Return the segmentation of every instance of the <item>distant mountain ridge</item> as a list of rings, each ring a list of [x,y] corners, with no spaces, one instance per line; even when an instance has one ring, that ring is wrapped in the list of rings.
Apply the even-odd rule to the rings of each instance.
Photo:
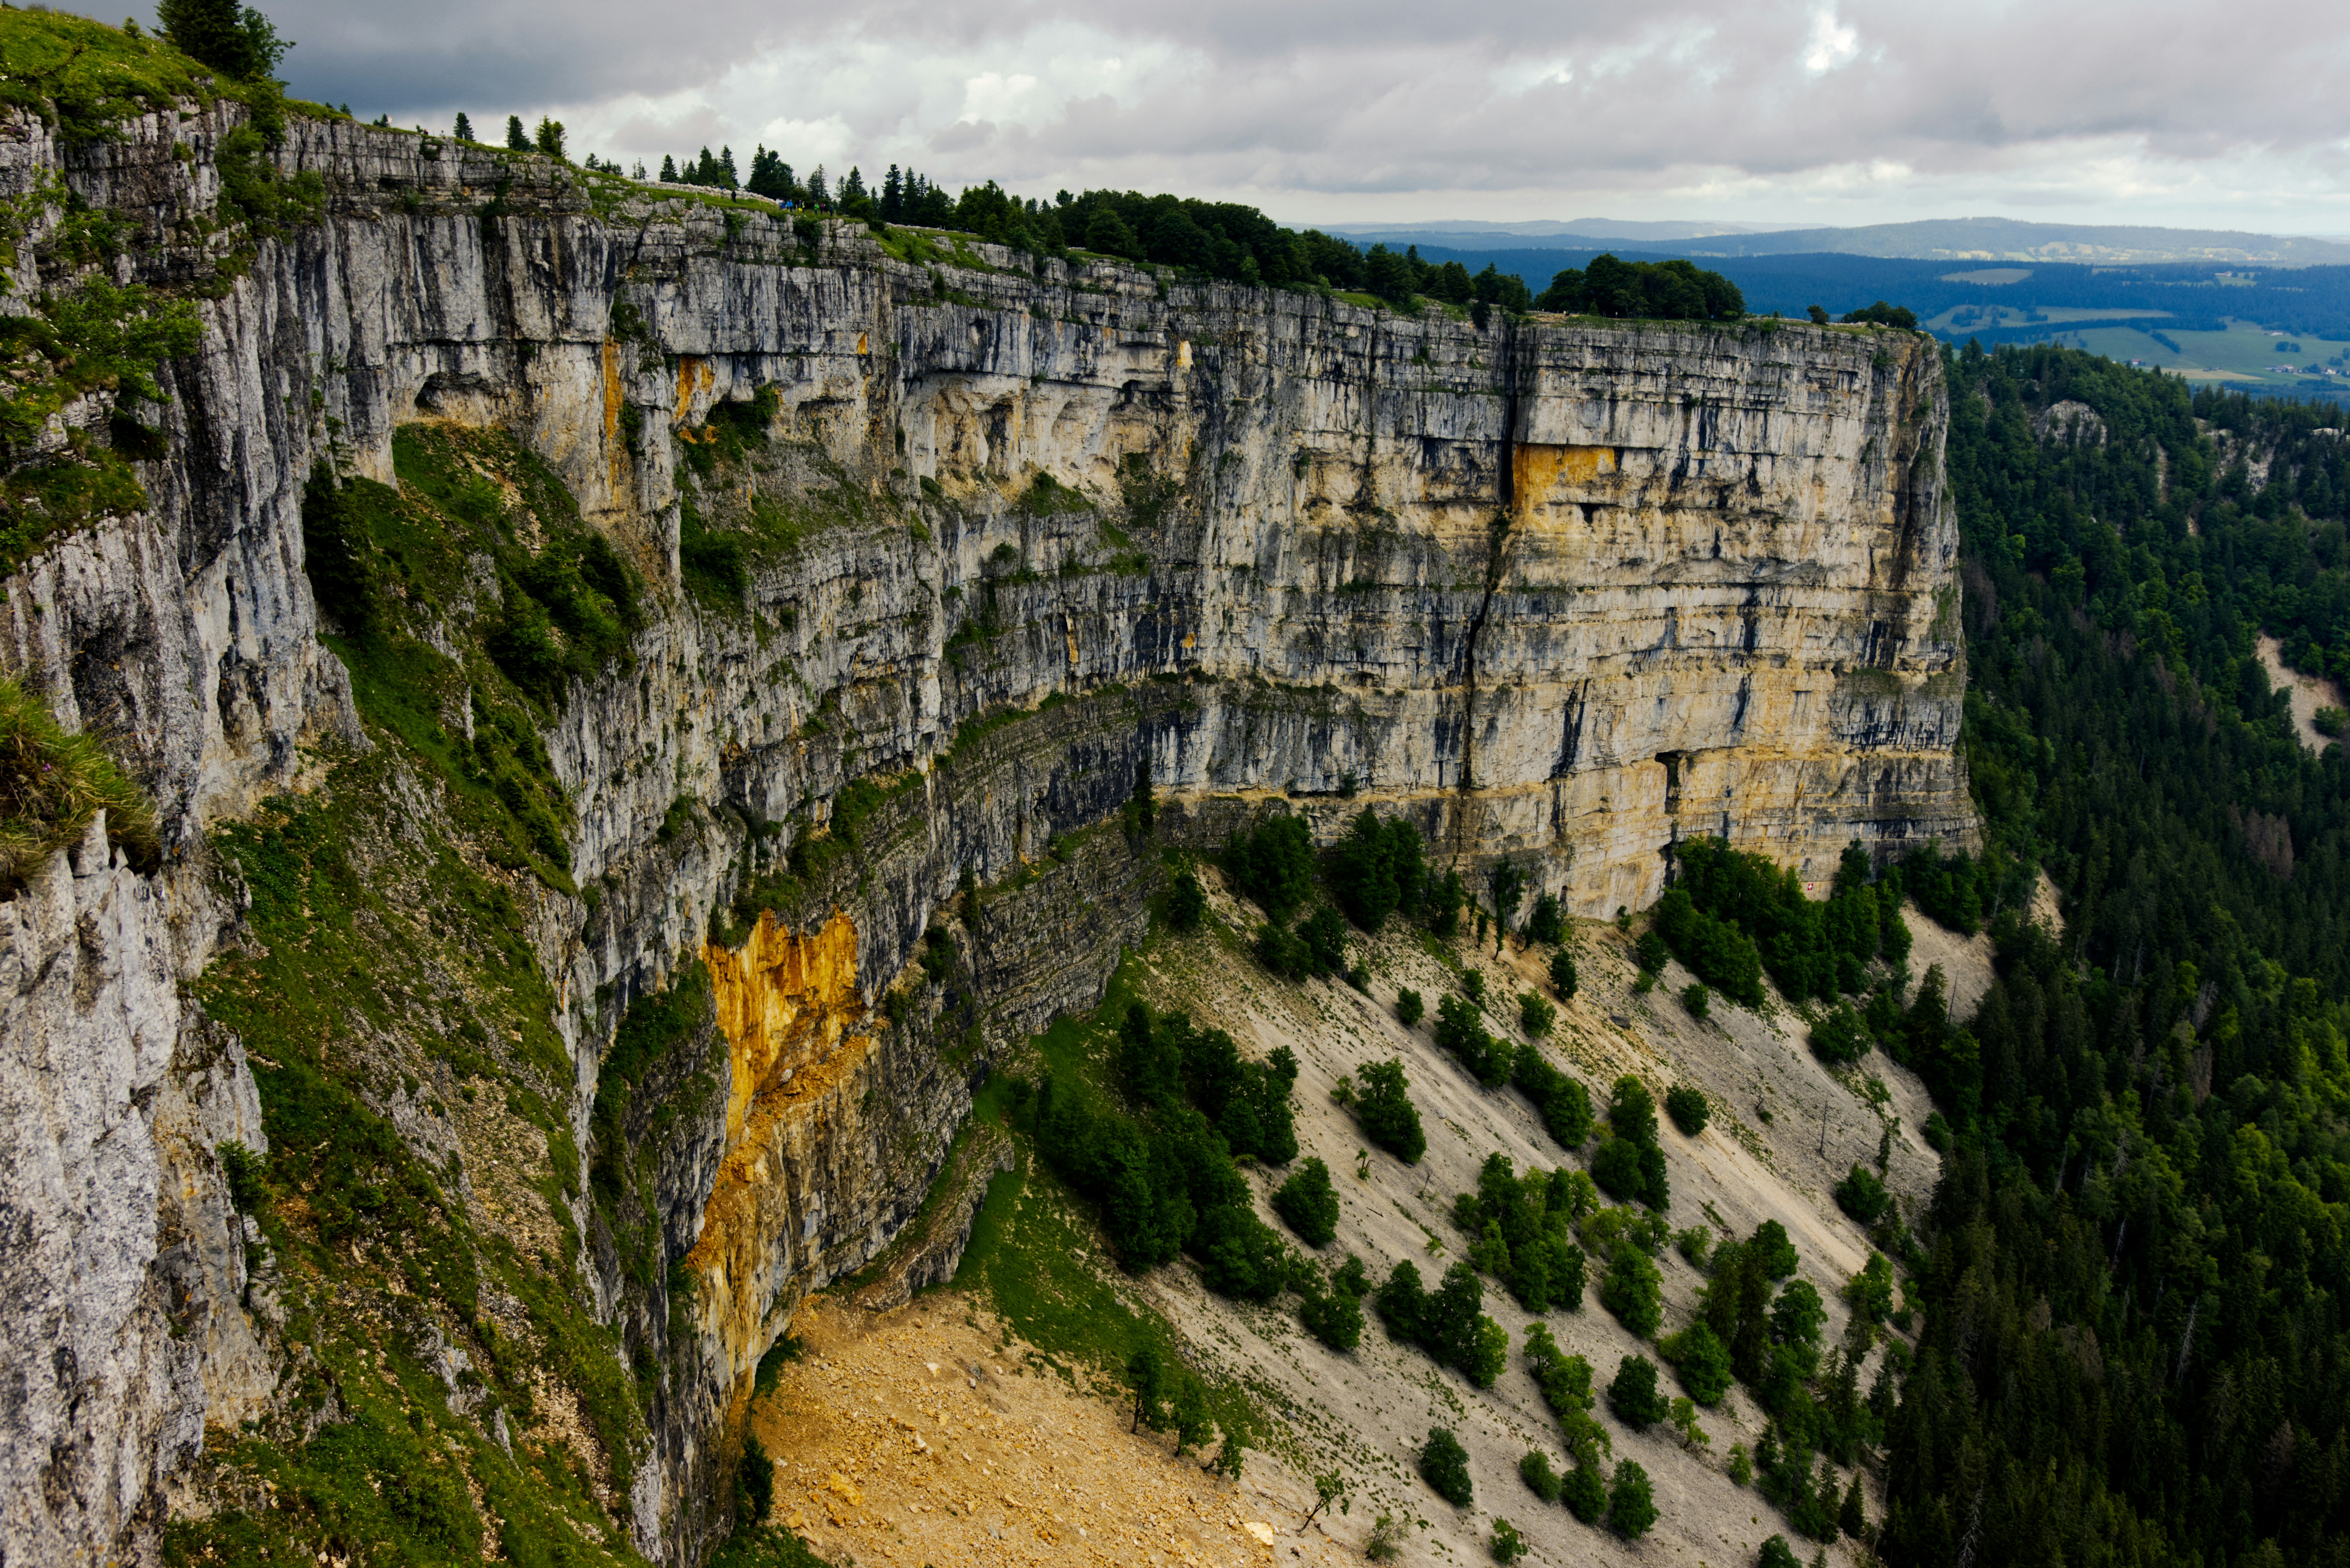
[[[1572,220],[1543,220],[1510,222],[1460,220],[1420,225],[1321,225],[1326,234],[1380,240],[1403,235],[1405,243],[1440,244],[1467,237],[1491,247],[1498,240],[1513,237],[1544,240],[1571,239],[1677,241],[1765,233],[1769,225],[1707,221],[1638,221],[1582,218]]]
[[[1721,222],[1641,223],[1596,219],[1408,225],[1330,225],[1326,231],[1357,240],[1487,250],[1544,247],[1566,237],[1589,242],[1673,242],[1675,252],[1690,255],[1739,256],[1816,253],[1942,261],[2072,263],[2122,265],[2198,262],[2296,266],[2350,264],[2350,244],[2310,237],[2141,226],[2043,223],[1994,217],[1971,217],[1838,228],[1766,230]]]

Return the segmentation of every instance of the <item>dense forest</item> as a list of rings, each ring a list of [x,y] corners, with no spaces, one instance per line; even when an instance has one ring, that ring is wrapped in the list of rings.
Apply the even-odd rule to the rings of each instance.
[[[2284,638],[2293,665],[2350,676],[2345,450],[2320,408],[2189,392],[2179,381],[2069,350],[1952,352],[1950,472],[1961,521],[1970,672],[1966,746],[1990,845],[1975,873],[2001,974],[1971,1021],[1921,1064],[1954,1131],[1911,1294],[1926,1314],[1920,1349],[1886,1435],[1884,1554],[1894,1563],[2350,1563],[2350,892],[2345,832],[2350,786],[2339,744],[2314,756],[2299,742],[2251,645],[2262,628]],[[2016,921],[2016,869],[2044,866],[2064,898],[2061,939]],[[2035,437],[2032,412],[2068,398],[2097,410],[2104,439]]]

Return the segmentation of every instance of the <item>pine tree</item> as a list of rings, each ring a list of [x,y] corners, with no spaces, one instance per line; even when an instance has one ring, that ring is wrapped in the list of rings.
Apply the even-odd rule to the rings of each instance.
[[[729,146],[723,145],[720,153],[715,170],[716,182],[720,188],[731,191],[738,189],[740,184],[737,167]]]
[[[453,139],[462,141],[470,141],[473,140],[473,129],[468,116],[461,110],[455,117],[452,133]]]
[[[762,145],[754,150],[745,187],[752,193],[777,201],[788,200],[792,194],[792,172],[789,165],[783,162],[778,152],[767,150]]]
[[[674,158],[664,154],[659,174],[660,181],[666,182],[677,182],[680,178]]]
[[[173,46],[203,64],[237,78],[264,78],[275,72],[291,43],[278,38],[274,26],[260,12],[232,0],[160,0],[157,12],[162,29]]]
[[[565,128],[562,123],[543,116],[537,126],[535,140],[536,151],[557,159],[565,158]]]
[[[509,151],[531,151],[531,143],[522,119],[518,115],[509,115],[506,125],[505,146]]]
[[[904,209],[904,184],[899,166],[892,162],[886,171],[880,200],[879,214],[884,222],[897,222],[902,220]]]

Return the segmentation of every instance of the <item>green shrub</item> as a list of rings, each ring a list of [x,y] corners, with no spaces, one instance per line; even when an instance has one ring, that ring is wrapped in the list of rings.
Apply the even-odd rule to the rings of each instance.
[[[1891,1313],[1893,1304],[1893,1281],[1889,1263],[1882,1253],[1872,1253],[1864,1269],[1848,1281],[1843,1293],[1856,1316],[1872,1324],[1882,1324]]]
[[[1859,1013],[1849,1003],[1841,1003],[1828,1012],[1810,1032],[1809,1042],[1814,1055],[1829,1064],[1846,1064],[1858,1060],[1871,1049],[1872,1039]]]
[[[1288,979],[1303,979],[1311,972],[1312,955],[1304,940],[1279,923],[1266,922],[1260,926],[1253,946],[1258,960],[1272,973]]]
[[[1328,1291],[1312,1287],[1304,1292],[1300,1313],[1301,1325],[1328,1348],[1343,1353],[1353,1352],[1359,1345],[1363,1329],[1359,1262],[1354,1278],[1350,1280],[1343,1270],[1332,1280]]]
[[[1596,1525],[1605,1516],[1607,1501],[1607,1487],[1595,1463],[1579,1462],[1562,1480],[1562,1501],[1577,1520],[1586,1524]]]
[[[1457,1508],[1467,1508],[1472,1501],[1473,1490],[1464,1449],[1450,1428],[1440,1427],[1432,1428],[1419,1451],[1418,1461],[1419,1474],[1440,1496]]]
[[[1506,1564],[1514,1563],[1525,1551],[1526,1544],[1522,1535],[1508,1520],[1496,1518],[1488,1544],[1489,1552],[1495,1562]]]
[[[1677,887],[1668,891],[1656,909],[1655,928],[1684,964],[1703,981],[1751,1008],[1762,1003],[1761,955],[1752,939],[1738,927],[1696,906],[1686,888]]]
[[[120,769],[91,735],[68,733],[42,700],[25,691],[13,678],[0,674],[0,893],[25,886],[57,850],[78,845],[97,812],[105,811],[108,839],[136,867],[151,872],[161,864],[161,847],[155,812],[141,789]]]
[[[1759,1223],[1749,1244],[1766,1278],[1775,1281],[1788,1278],[1795,1272],[1799,1260],[1783,1226],[1776,1220],[1767,1220]]]
[[[680,561],[682,584],[696,600],[712,607],[740,609],[749,587],[749,574],[741,536],[708,528],[690,501],[681,507]]]
[[[306,485],[302,512],[306,569],[320,615],[348,638],[363,639],[377,628],[379,603],[368,522],[356,502],[356,487],[337,484],[331,466],[322,460],[315,464]]]
[[[1658,1367],[1646,1357],[1637,1355],[1621,1357],[1617,1373],[1606,1391],[1610,1410],[1623,1422],[1637,1430],[1665,1418],[1670,1401],[1658,1389]]]
[[[1801,1568],[1800,1559],[1783,1535],[1774,1533],[1762,1543],[1756,1561],[1756,1568]]]
[[[1419,1344],[1427,1314],[1427,1296],[1418,1268],[1409,1259],[1398,1261],[1377,1293],[1375,1304],[1389,1338],[1400,1343]]]
[[[1180,1012],[1156,1019],[1148,1007],[1136,1002],[1120,1023],[1114,1062],[1118,1088],[1144,1115],[1136,1120],[1105,1107],[1077,1081],[1047,1075],[1025,1113],[1042,1156],[1075,1188],[1098,1195],[1103,1226],[1122,1264],[1139,1272],[1188,1250],[1199,1260],[1211,1288],[1248,1299],[1271,1300],[1287,1287],[1291,1256],[1278,1236],[1255,1218],[1246,1183],[1231,1163],[1236,1151],[1280,1165],[1297,1153],[1291,1099],[1296,1071],[1295,1054],[1279,1048],[1264,1063],[1246,1062],[1223,1031],[1195,1029]]]
[[[1825,1305],[1817,1289],[1807,1281],[1797,1279],[1790,1281],[1782,1290],[1770,1313],[1772,1334],[1782,1344],[1802,1346],[1814,1343],[1825,1318]]]
[[[1523,933],[1529,941],[1545,943],[1555,946],[1564,940],[1565,926],[1560,900],[1554,895],[1545,893],[1537,898],[1524,925]]]
[[[1409,919],[1421,906],[1425,876],[1420,833],[1413,824],[1398,816],[1384,823],[1367,806],[1350,823],[1347,832],[1329,852],[1326,874],[1335,898],[1350,919],[1366,931],[1377,932],[1387,915],[1398,912]]]
[[[1523,1031],[1532,1038],[1547,1037],[1552,1031],[1556,1011],[1552,1003],[1534,992],[1523,992],[1520,999],[1520,1021]]]
[[[773,1502],[774,1468],[756,1436],[746,1435],[737,1470],[735,1496],[736,1529],[763,1525]]]
[[[1449,870],[1441,879],[1429,879],[1423,912],[1430,933],[1440,939],[1451,940],[1457,930],[1461,910],[1466,898],[1466,891],[1457,870]]]
[[[238,1140],[226,1140],[218,1145],[214,1151],[220,1163],[233,1205],[239,1214],[258,1215],[270,1192],[266,1160]]]
[[[1694,1137],[1702,1132],[1710,1118],[1710,1103],[1701,1092],[1689,1085],[1677,1085],[1667,1093],[1666,1110],[1675,1126],[1686,1136]]]
[[[1485,977],[1481,970],[1470,969],[1462,971],[1460,977],[1461,991],[1471,1002],[1482,1004],[1486,986]]]
[[[1513,1082],[1537,1107],[1551,1136],[1568,1150],[1579,1149],[1588,1139],[1594,1124],[1588,1092],[1580,1081],[1553,1066],[1537,1049],[1528,1048],[1515,1052],[1513,1065]]]
[[[1269,1303],[1285,1292],[1292,1270],[1290,1254],[1277,1234],[1257,1219],[1253,1210],[1234,1202],[1202,1212],[1185,1249],[1201,1262],[1202,1282],[1216,1293],[1243,1300]]]
[[[1436,1044],[1460,1061],[1461,1064],[1489,1088],[1508,1081],[1514,1060],[1514,1053],[1506,1045],[1495,1040],[1483,1025],[1482,1013],[1471,1002],[1452,995],[1440,1000],[1434,1033]]]
[[[1617,1137],[1638,1144],[1654,1143],[1658,1130],[1654,1098],[1638,1077],[1627,1074],[1616,1080],[1611,1089],[1607,1118],[1612,1134]]]
[[[1863,1226],[1874,1225],[1892,1205],[1891,1194],[1874,1172],[1856,1163],[1851,1167],[1847,1176],[1835,1185],[1835,1197],[1840,1208]]]
[[[1419,991],[1407,988],[1399,991],[1395,1006],[1398,1020],[1407,1028],[1414,1027],[1425,1014],[1424,1001]]]
[[[1317,909],[1298,925],[1295,932],[1305,947],[1307,972],[1319,977],[1344,976],[1347,971],[1345,943],[1347,926],[1344,919],[1336,909],[1326,905]]]
[[[1317,1157],[1306,1159],[1273,1194],[1273,1209],[1302,1240],[1317,1248],[1334,1240],[1340,1206],[1326,1163]]]
[[[1952,1151],[1955,1142],[1955,1136],[1948,1121],[1939,1110],[1930,1112],[1921,1128],[1921,1133],[1929,1146],[1939,1154],[1948,1155]]]
[[[1529,1489],[1544,1502],[1557,1502],[1561,1494],[1562,1479],[1554,1469],[1548,1456],[1539,1449],[1531,1449],[1522,1458],[1519,1468],[1521,1476]]]
[[[952,937],[944,926],[933,923],[926,929],[920,958],[920,964],[927,982],[934,985],[942,983],[951,976],[957,951]]]
[[[1962,852],[1944,857],[1938,843],[1929,841],[1906,857],[1900,868],[1900,888],[1916,906],[1939,923],[1964,936],[1972,937],[1980,928],[1990,865],[1974,863]]]
[[[1648,1338],[1661,1323],[1661,1277],[1654,1263],[1637,1246],[1618,1245],[1599,1289],[1602,1303],[1637,1338]]]
[[[1246,836],[1235,835],[1228,843],[1222,859],[1237,889],[1258,903],[1275,922],[1280,922],[1306,900],[1312,890],[1314,862],[1309,827],[1302,815],[1282,815],[1258,823]]]
[[[2340,737],[2350,725],[2350,712],[2340,707],[2329,705],[2319,707],[2313,715],[2313,724],[2319,733],[2331,737]]]
[[[1699,1404],[1710,1407],[1718,1404],[1731,1384],[1733,1373],[1729,1349],[1702,1317],[1686,1330],[1660,1346],[1674,1364],[1681,1385]]]
[[[1617,1464],[1608,1497],[1608,1524],[1619,1535],[1628,1540],[1640,1538],[1652,1527],[1659,1516],[1654,1505],[1650,1480],[1643,1468],[1628,1459]]]
[[[1408,1097],[1406,1078],[1401,1061],[1367,1064],[1358,1073],[1359,1087],[1355,1114],[1367,1139],[1409,1164],[1416,1164],[1426,1150],[1426,1139],[1417,1110]]]
[[[1170,928],[1179,932],[1188,932],[1197,929],[1204,919],[1208,908],[1208,900],[1203,888],[1195,873],[1186,868],[1174,878],[1167,896],[1167,915]]]
[[[1642,934],[1635,945],[1636,960],[1638,968],[1647,975],[1661,973],[1670,956],[1670,950],[1662,934],[1652,927]]]
[[[1562,1001],[1570,1000],[1577,993],[1579,984],[1577,972],[1572,955],[1563,949],[1553,953],[1549,961],[1549,972],[1554,988]]]

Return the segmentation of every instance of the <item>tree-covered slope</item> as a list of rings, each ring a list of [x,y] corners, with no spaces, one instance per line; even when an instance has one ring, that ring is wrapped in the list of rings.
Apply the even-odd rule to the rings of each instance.
[[[2345,1054],[2350,931],[2345,823],[2350,780],[2340,745],[2309,753],[2256,656],[2258,633],[2278,635],[2297,669],[2350,675],[2350,578],[2345,573],[2350,462],[2329,410],[2189,394],[2181,383],[2074,352],[2036,348],[1953,356],[1950,470],[1964,527],[1970,765],[1991,845],[1982,869],[2002,971],[1970,1023],[1926,1069],[1957,1133],[1932,1217],[1921,1349],[1887,1435],[1885,1557],[1896,1563],[2350,1562],[2350,1060]],[[2018,923],[2012,893],[2037,863],[2064,897],[2062,939]],[[2099,429],[2033,418],[2067,399],[2095,410]]]

